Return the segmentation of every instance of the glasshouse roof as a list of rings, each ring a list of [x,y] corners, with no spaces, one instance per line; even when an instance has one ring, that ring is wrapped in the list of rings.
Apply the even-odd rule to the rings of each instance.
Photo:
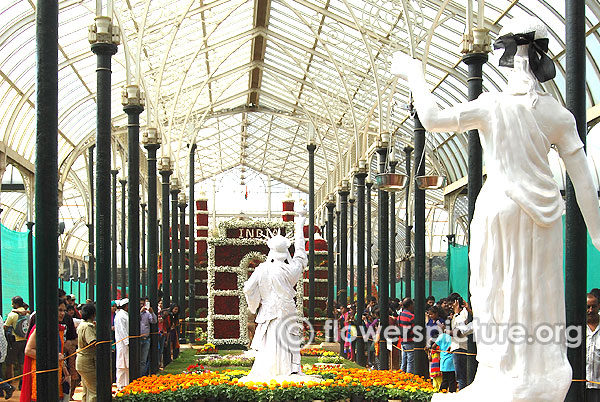
[[[127,116],[120,101],[123,88],[137,84],[145,95],[145,109],[140,118],[141,131],[155,127],[163,138],[159,154],[174,159],[176,176],[188,187],[190,144],[196,143],[195,186],[207,193],[228,174],[255,193],[265,192],[267,179],[282,194],[290,189],[301,199],[308,190],[308,163],[307,140],[310,125],[315,128],[315,175],[316,205],[322,220],[322,205],[343,179],[350,179],[360,161],[365,161],[371,177],[377,171],[375,146],[382,133],[389,133],[398,171],[406,174],[403,147],[413,144],[413,126],[407,106],[410,102],[407,83],[389,73],[393,52],[402,51],[424,61],[427,81],[442,108],[467,100],[467,66],[461,62],[463,34],[468,31],[467,0],[122,0],[113,0],[112,10],[102,9],[120,29],[118,53],[112,57],[112,93],[113,167],[123,172],[127,157]],[[96,0],[64,0],[59,2],[59,169],[60,218],[67,228],[61,239],[62,251],[76,259],[88,254],[87,233],[90,216],[89,149],[94,144],[96,123],[96,58],[89,48],[88,27],[94,23]],[[13,230],[24,230],[26,222],[32,220],[32,193],[35,156],[36,1],[6,0],[0,6],[0,102],[1,167],[15,166],[4,171],[0,200],[3,224]],[[427,192],[428,252],[445,252],[444,236],[454,232],[462,242],[466,228],[466,197],[458,192],[467,182],[467,135],[455,133],[427,133],[425,171],[445,177],[445,189]],[[475,1],[473,22],[489,30],[492,42],[509,19],[535,14],[549,26],[550,39],[549,54],[557,66],[557,77],[543,85],[544,89],[565,103],[565,2],[536,0],[485,0],[482,7]],[[600,92],[600,2],[586,0],[587,55],[586,96],[590,123],[599,116]],[[498,91],[506,81],[498,66],[499,54],[491,53],[483,71],[483,91]],[[399,244],[404,241],[404,192],[396,194]],[[142,195],[147,187],[145,156],[141,156]],[[561,181],[561,165],[556,161],[557,180]],[[596,165],[592,151],[590,163]]]

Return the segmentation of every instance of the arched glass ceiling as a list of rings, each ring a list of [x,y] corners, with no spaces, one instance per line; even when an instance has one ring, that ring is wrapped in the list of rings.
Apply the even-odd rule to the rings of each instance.
[[[396,151],[401,159],[401,147],[412,142],[412,124],[401,104],[407,103],[407,87],[388,73],[393,51],[413,49],[418,58],[428,57],[426,77],[442,107],[466,100],[466,73],[459,50],[465,26],[465,0],[450,0],[178,0],[114,0],[114,19],[122,31],[120,50],[112,59],[112,121],[116,134],[113,143],[126,150],[126,117],[119,102],[122,86],[137,82],[146,94],[146,110],[141,117],[142,126],[157,126],[164,137],[160,152],[175,157],[177,173],[187,184],[189,143],[197,142],[196,181],[200,182],[240,165],[270,176],[306,193],[308,185],[306,139],[308,122],[312,122],[317,129],[316,174],[317,199],[320,203],[351,170],[359,159],[369,157],[379,133],[388,131],[396,135]],[[61,0],[60,4],[59,55],[59,145],[61,216],[68,230],[75,230],[83,245],[73,245],[73,250],[85,250],[85,225],[75,223],[89,220],[89,187],[86,161],[88,148],[93,142],[95,126],[95,59],[87,39],[87,30],[95,15],[96,0]],[[25,172],[32,173],[35,149],[35,1],[7,0],[0,5],[0,53],[0,148]],[[484,21],[493,39],[507,19],[535,14],[549,25],[551,33],[550,54],[557,63],[557,78],[544,86],[562,102],[565,88],[564,3],[539,0],[485,0]],[[446,175],[449,185],[467,175],[466,139],[463,133],[428,134],[426,169]],[[587,102],[590,107],[597,105],[600,96],[599,35],[600,6],[596,0],[587,0]],[[27,197],[23,194],[2,194],[2,223],[20,230],[27,218]],[[498,55],[492,55],[484,70],[484,91],[497,91],[505,81],[497,67]],[[444,201],[441,194],[428,193],[428,203],[441,206]],[[120,151],[115,149],[116,168],[121,166]]]
[[[199,183],[200,190],[206,198],[209,215],[209,225],[212,229],[220,222],[231,219],[231,217],[246,218],[254,217],[261,219],[282,217],[283,200],[307,201],[307,194],[279,181],[275,177],[267,176],[250,168],[236,167],[214,176]]]

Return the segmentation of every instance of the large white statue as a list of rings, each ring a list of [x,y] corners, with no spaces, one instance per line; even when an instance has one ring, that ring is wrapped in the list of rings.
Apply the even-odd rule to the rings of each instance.
[[[485,157],[487,179],[478,197],[471,227],[470,258],[471,274],[470,285],[477,350],[478,369],[473,383],[457,394],[436,394],[433,401],[481,401],[510,402],[563,401],[571,383],[572,371],[566,356],[563,263],[562,215],[564,205],[558,188],[553,179],[547,156],[552,145],[556,147],[574,184],[578,201],[594,245],[598,248],[600,244],[600,219],[597,194],[572,114],[542,89],[538,82],[554,78],[554,67],[547,55],[547,29],[537,18],[517,21],[504,29],[495,45],[506,50],[499,64],[508,67],[508,84],[503,93],[482,93],[477,100],[440,110],[424,79],[421,63],[403,54],[395,54],[391,72],[407,79],[420,120],[427,131],[436,132],[478,130]],[[540,339],[549,333],[543,329],[549,324],[552,335],[560,338]]]
[[[254,314],[258,308],[256,320],[257,325],[251,347],[255,352],[255,361],[249,374],[239,381],[268,382],[272,379],[281,380],[293,375],[302,375],[300,357],[301,325],[299,325],[294,298],[296,294],[294,287],[302,277],[303,271],[308,262],[303,233],[306,211],[302,209],[295,224],[294,245],[295,249],[293,258],[289,255],[290,240],[280,235],[276,235],[267,241],[270,250],[266,260],[257,267],[243,287],[249,310]]]

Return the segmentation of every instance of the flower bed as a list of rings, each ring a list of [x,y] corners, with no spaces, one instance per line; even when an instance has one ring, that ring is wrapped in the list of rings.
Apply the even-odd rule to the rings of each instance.
[[[200,355],[205,354],[216,354],[217,350],[215,345],[211,343],[207,343],[203,345],[202,345],[196,350],[196,354]]]
[[[304,356],[337,356],[339,355],[334,352],[323,349],[318,349],[312,348],[310,349],[301,349],[301,355]]]
[[[195,330],[195,340],[197,344],[201,344],[202,345],[206,344],[207,338],[207,333],[201,328],[203,327],[198,326]],[[197,314],[198,317],[201,314]]]
[[[251,357],[228,355],[222,356],[209,356],[198,359],[198,364],[203,366],[212,367],[224,367],[228,366],[247,367],[251,367],[255,359]]]
[[[318,362],[321,363],[343,364],[345,360],[343,357],[335,355],[333,356],[325,355],[318,357]]]
[[[319,375],[324,379],[321,383],[310,381],[303,383],[284,382],[256,383],[249,382],[242,384],[237,380],[248,373],[240,370],[220,372],[209,372],[143,377],[134,381],[117,394],[113,401],[120,402],[146,402],[193,401],[211,398],[240,402],[277,401],[289,401],[306,402],[316,400],[322,400],[326,402],[340,401],[355,396],[374,401],[393,399],[405,402],[426,402],[430,400],[434,390],[431,384],[423,378],[399,371],[372,371],[361,369],[308,370],[309,375]]]
[[[344,364],[334,363],[326,363],[318,362],[310,367],[305,369],[304,371],[313,370],[329,370],[334,369],[343,368]]]

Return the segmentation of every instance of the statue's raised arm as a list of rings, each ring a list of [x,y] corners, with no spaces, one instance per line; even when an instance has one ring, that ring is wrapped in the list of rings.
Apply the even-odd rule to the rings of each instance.
[[[453,108],[443,110],[438,107],[435,97],[428,89],[424,76],[423,67],[421,62],[400,51],[394,54],[392,63],[391,72],[406,80],[412,93],[415,107],[419,115],[420,120],[427,131],[432,132],[459,131],[458,123],[457,111]]]

